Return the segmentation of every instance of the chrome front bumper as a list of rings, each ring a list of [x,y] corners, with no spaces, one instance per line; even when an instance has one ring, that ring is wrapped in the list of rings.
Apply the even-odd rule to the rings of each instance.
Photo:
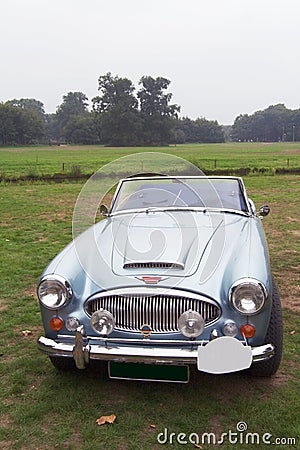
[[[38,338],[38,348],[43,352],[51,356],[73,357],[78,369],[84,369],[88,364],[90,360],[97,360],[121,362],[134,362],[154,364],[197,364],[198,350],[198,345],[205,345],[207,341],[181,341],[182,348],[174,348],[173,343],[178,345],[178,341],[168,341],[168,347],[165,341],[154,342],[149,340],[135,340],[139,345],[127,345],[134,342],[134,340],[124,340],[99,338],[101,345],[94,344],[90,345],[83,326],[76,330],[75,342],[58,342],[45,337]],[[271,343],[257,347],[252,347],[252,362],[258,362],[271,358],[274,354],[274,347]],[[117,345],[118,342],[123,345]]]

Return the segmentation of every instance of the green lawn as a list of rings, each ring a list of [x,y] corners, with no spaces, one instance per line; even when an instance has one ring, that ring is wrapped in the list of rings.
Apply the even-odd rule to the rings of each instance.
[[[168,153],[188,160],[203,170],[224,169],[255,168],[259,169],[290,168],[300,167],[300,143],[290,143],[283,143],[264,144],[246,143],[206,144],[192,144],[163,147],[112,148],[100,146],[21,147],[0,148],[0,177],[41,176],[65,173],[67,174],[80,172],[84,174],[91,174],[104,165],[115,159],[133,153],[155,152]]]
[[[247,432],[259,434],[260,438],[267,433],[271,434],[271,445],[277,437],[283,439],[276,448],[299,449],[300,430],[299,425],[299,258],[300,253],[299,232],[300,213],[299,209],[300,177],[288,175],[280,176],[245,177],[246,188],[258,207],[266,203],[271,206],[271,214],[263,220],[269,244],[272,268],[278,283],[284,309],[284,356],[280,371],[270,379],[252,379],[241,373],[217,376],[192,371],[190,384],[184,385],[113,381],[94,370],[61,374],[54,369],[46,357],[38,352],[35,340],[43,333],[35,289],[39,277],[45,266],[71,240],[71,225],[74,203],[84,183],[78,182],[48,183],[42,182],[0,183],[0,246],[2,263],[0,267],[1,292],[0,296],[1,362],[1,417],[0,448],[32,450],[65,449],[146,450],[165,448],[197,448],[191,443],[184,445],[177,442],[178,434],[185,433],[178,439],[183,441],[191,435],[193,440],[205,433],[215,433],[219,439],[223,433],[237,432],[237,423],[244,421],[248,426]],[[76,155],[82,162],[86,150],[92,167],[98,168],[97,153],[107,153],[107,162],[112,156],[112,149],[54,149],[56,156],[62,152],[60,161],[56,167],[47,149],[33,149],[11,152],[14,157],[7,161],[2,154],[10,154],[9,148],[0,150],[2,161],[10,163],[13,171],[20,161],[29,161],[37,155],[49,173],[53,173],[70,151],[70,157]],[[238,433],[239,443],[234,445],[227,437],[221,446],[224,450],[270,448],[268,444],[243,444],[246,433]],[[100,426],[96,425],[96,419],[103,415],[116,414],[115,424]],[[168,443],[162,445],[157,442],[157,434],[164,433],[167,428]],[[191,153],[191,147],[173,149],[180,157]],[[233,159],[234,149],[240,155],[245,146],[233,146],[229,153]],[[215,448],[205,440],[202,449]],[[126,153],[126,149],[117,149],[118,156]],[[224,150],[219,149],[213,155],[217,158]],[[282,146],[278,157],[285,159]],[[31,334],[24,336],[23,330],[30,330]],[[255,153],[255,147],[249,144],[251,152]],[[295,443],[286,439],[297,439]]]

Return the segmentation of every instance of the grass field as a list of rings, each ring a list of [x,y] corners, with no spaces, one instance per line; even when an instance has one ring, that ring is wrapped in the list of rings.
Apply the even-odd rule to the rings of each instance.
[[[31,176],[36,177],[57,174],[67,174],[74,173],[91,174],[100,167],[117,158],[133,153],[155,152],[170,153],[190,161],[202,169],[202,170],[252,168],[271,170],[275,168],[300,168],[300,143],[292,143],[259,144],[249,143],[204,144],[191,144],[165,147],[121,148],[113,148],[97,146],[89,146],[81,147],[71,146],[49,147],[36,147],[26,148],[22,147],[0,148],[0,178]]]
[[[113,450],[218,448],[206,442],[198,447],[191,443],[179,444],[176,439],[179,433],[192,434],[215,433],[219,438],[223,432],[237,432],[237,424],[242,421],[248,425],[248,432],[258,433],[262,437],[266,433],[272,434],[270,441],[278,449],[299,449],[300,436],[299,417],[299,296],[300,292],[299,267],[300,254],[299,223],[300,176],[294,175],[245,177],[246,189],[258,207],[266,203],[271,206],[271,213],[263,222],[269,243],[271,264],[282,298],[284,317],[284,358],[278,374],[270,379],[251,379],[242,373],[220,376],[213,376],[192,371],[190,384],[183,385],[111,381],[94,370],[61,374],[56,371],[46,357],[38,352],[35,340],[43,333],[35,289],[39,276],[46,265],[71,239],[71,224],[74,205],[82,187],[83,182],[66,182],[60,183],[38,182],[0,183],[0,235],[1,265],[0,270],[1,354],[1,420],[0,449],[49,450],[56,449]],[[129,149],[50,149],[26,149],[0,149],[2,167],[13,175],[27,169],[23,164],[28,161],[29,166],[37,157],[41,164],[39,170],[49,174],[55,173],[63,162],[73,164],[90,164],[90,170],[97,170],[99,162],[128,153]],[[250,157],[263,166],[273,167],[274,151],[278,149],[276,157],[283,164],[288,155],[293,156],[293,164],[299,166],[299,144],[290,145],[287,153],[283,143],[256,147],[253,143],[235,147],[229,151],[229,146],[209,146],[211,161],[223,154],[227,165],[232,157],[238,165],[249,164]],[[241,432],[238,443],[234,444],[227,439],[219,447],[223,449],[257,449],[258,445],[241,443]],[[95,419],[112,413],[117,417],[113,425],[98,426]],[[179,156],[191,155],[191,146],[172,149]],[[156,437],[168,429],[168,444],[158,444]],[[52,161],[53,156],[60,155],[60,162]],[[201,145],[199,152],[208,157]],[[24,336],[23,330],[30,330],[31,334]],[[261,442],[259,448],[271,448]],[[193,147],[193,154],[199,150]]]

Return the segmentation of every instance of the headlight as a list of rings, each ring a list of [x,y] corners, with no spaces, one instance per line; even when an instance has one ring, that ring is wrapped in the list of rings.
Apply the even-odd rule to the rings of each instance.
[[[203,332],[205,323],[203,318],[199,313],[195,311],[189,310],[180,315],[179,319],[178,320],[178,325],[180,330],[183,335],[189,338],[194,338],[198,336]]]
[[[62,277],[58,276],[47,276],[41,281],[38,287],[38,295],[39,299],[44,306],[50,309],[57,309],[63,306],[70,299],[72,295],[72,291],[70,286],[68,282]]]
[[[250,315],[255,314],[260,311],[264,304],[267,297],[267,293],[265,287],[260,283],[256,280],[252,279],[242,279],[234,283],[230,291],[230,299],[232,303],[236,310],[245,315]]]
[[[101,335],[109,335],[113,331],[115,324],[115,320],[113,316],[110,312],[103,309],[101,309],[96,311],[92,314],[90,322],[92,327],[95,332]]]

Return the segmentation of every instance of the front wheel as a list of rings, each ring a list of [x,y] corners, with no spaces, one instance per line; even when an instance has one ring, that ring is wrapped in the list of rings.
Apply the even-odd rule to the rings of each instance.
[[[264,343],[266,344],[270,343],[274,345],[275,349],[274,354],[271,358],[261,362],[255,363],[248,369],[248,373],[253,376],[264,377],[268,377],[274,375],[277,371],[279,367],[281,361],[283,344],[283,326],[281,306],[279,293],[274,279],[272,279],[272,306],[270,320]]]

